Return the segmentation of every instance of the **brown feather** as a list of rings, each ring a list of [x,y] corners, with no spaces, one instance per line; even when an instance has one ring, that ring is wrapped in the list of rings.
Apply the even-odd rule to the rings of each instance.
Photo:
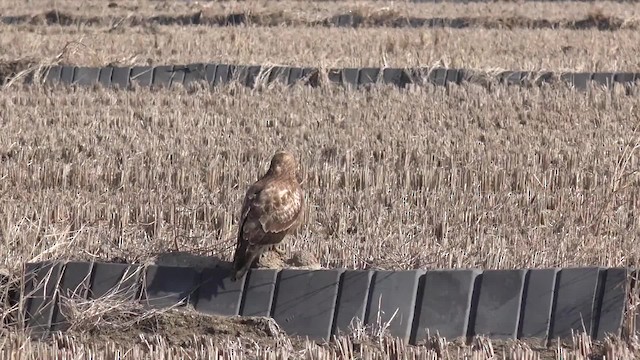
[[[269,170],[263,177],[249,187],[244,198],[239,225],[237,243],[233,264],[232,280],[242,277],[253,263],[267,247],[281,242],[287,234],[298,226],[303,213],[304,201],[304,195],[297,177],[297,165],[292,155],[286,152],[279,151],[273,156]]]

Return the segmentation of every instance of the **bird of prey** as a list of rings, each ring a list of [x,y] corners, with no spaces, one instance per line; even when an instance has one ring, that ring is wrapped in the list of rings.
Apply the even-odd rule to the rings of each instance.
[[[263,252],[267,249],[281,242],[286,235],[298,226],[302,218],[304,203],[304,196],[297,172],[298,163],[292,154],[286,151],[280,150],[272,157],[268,171],[257,181],[248,188],[243,202],[240,217],[236,249],[234,254],[231,275],[232,282],[242,278],[253,264],[257,262]]]

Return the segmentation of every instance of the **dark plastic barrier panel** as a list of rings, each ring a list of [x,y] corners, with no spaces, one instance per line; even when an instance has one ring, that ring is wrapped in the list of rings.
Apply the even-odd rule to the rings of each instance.
[[[129,264],[107,263],[96,263],[94,267],[89,294],[89,299],[95,299],[107,296],[120,299],[133,300],[137,297],[140,286],[139,281],[142,268],[138,265]]]
[[[111,84],[113,73],[114,68],[110,67],[106,67],[101,69],[100,74],[98,80],[99,84],[103,86],[103,87],[107,87],[111,86]]]
[[[273,318],[287,334],[306,336],[312,339],[323,339],[328,340],[331,334],[332,323],[334,315],[340,277],[342,270],[295,270],[287,269],[280,271],[274,303]]]
[[[240,314],[240,309],[242,294],[246,276],[235,282],[229,281],[230,269],[218,266],[214,268],[207,268],[203,270],[199,289],[197,302],[195,307],[196,311],[211,314],[232,316]]]
[[[130,83],[134,83],[140,86],[147,87],[152,84],[153,74],[153,67],[149,66],[135,66],[131,68],[130,77]]]
[[[76,67],[65,66],[61,68],[60,78],[60,82],[66,84],[71,84],[73,81],[74,76]]]
[[[69,262],[65,264],[62,277],[59,288],[60,297],[73,301],[73,299],[87,299],[91,276],[94,264],[86,262]],[[62,302],[58,301],[55,306],[51,329],[53,331],[63,331],[67,329],[68,325],[64,307]]]
[[[122,88],[127,88],[130,84],[131,68],[127,67],[114,67],[112,73],[111,82],[112,86]]]
[[[593,326],[594,316],[594,305],[596,302],[597,288],[599,277],[599,268],[571,268],[563,269],[558,273],[558,277],[556,283],[556,299],[552,314],[550,338],[566,338],[571,337],[573,331],[585,329],[587,333],[591,335]]]
[[[193,293],[198,289],[201,275],[201,271],[193,268],[185,267],[161,266],[151,265],[146,270],[143,297],[142,299],[148,306],[156,308],[162,308],[176,306],[183,306],[193,301]]]
[[[98,82],[100,73],[102,68],[92,67],[77,67],[75,70],[73,80],[73,84],[84,86],[90,86],[95,84]]]
[[[369,305],[367,310],[366,323],[378,327],[387,327],[391,335],[402,339],[408,342],[412,327],[415,308],[416,296],[420,277],[424,274],[424,270],[410,270],[408,271],[376,271],[371,282]]]
[[[487,336],[497,339],[515,339],[517,336],[517,331],[520,314],[525,275],[526,270],[488,270],[483,272],[480,283],[478,303],[474,325],[473,333]]]
[[[586,90],[591,84],[604,87],[610,87],[616,83],[628,86],[640,78],[640,73],[615,73],[611,72],[595,73],[563,73],[515,71],[505,71],[495,75],[469,69],[427,68],[404,69],[400,68],[351,68],[322,70],[313,68],[275,67],[251,65],[213,64],[190,64],[186,65],[164,65],[153,67],[148,66],[92,68],[88,67],[51,66],[45,74],[45,84],[63,84],[81,86],[91,86],[95,84],[125,88],[135,83],[139,86],[169,87],[181,84],[185,85],[205,80],[211,87],[219,86],[235,81],[252,88],[259,83],[278,83],[292,85],[300,83],[317,87],[321,81],[342,85],[348,88],[360,88],[378,84],[394,85],[403,88],[410,84],[445,86],[453,84],[476,83],[488,86],[493,82],[514,85],[538,85],[558,81],[562,81],[579,90]],[[323,72],[327,75],[324,78],[318,75]]]
[[[53,66],[48,69],[48,70],[45,77],[45,83],[54,85],[60,82],[62,67],[60,66]]]
[[[28,326],[35,336],[45,336],[49,331],[56,301],[58,283],[60,282],[62,270],[64,265],[62,262],[41,262],[39,263],[31,263],[25,265],[24,291],[25,307],[25,316]]]
[[[451,339],[466,336],[468,328],[472,297],[477,276],[482,272],[479,270],[472,269],[468,270],[429,270],[424,277],[424,285],[422,301],[418,308],[420,313],[416,327],[416,343],[426,340],[428,335],[437,335]]]
[[[529,270],[525,278],[525,284],[523,293],[522,310],[522,314],[519,327],[519,338],[541,338],[545,339],[548,337],[551,315],[551,310],[555,292],[556,276],[559,269],[551,268],[553,269],[535,269]]]
[[[184,72],[183,81],[183,85],[186,86],[189,84],[194,83],[202,82],[206,81],[206,64],[189,64],[184,66],[182,71]],[[176,66],[176,69],[180,67],[181,66]]]
[[[158,66],[153,69],[152,85],[156,87],[170,87],[172,83],[174,76],[174,65],[165,65],[163,66]]]
[[[327,339],[332,335],[348,332],[352,326],[364,324],[377,331],[383,330],[412,344],[424,342],[429,335],[440,335],[449,339],[479,335],[500,339],[513,338],[567,339],[584,328],[595,339],[602,339],[609,334],[620,336],[631,276],[637,272],[624,268],[593,268],[494,270],[481,271],[476,269],[387,271],[343,270],[251,269],[241,281],[229,281],[229,269],[221,266],[201,270],[187,267],[151,266],[112,263],[62,262],[28,263],[25,267],[23,302],[27,324],[36,336],[67,328],[63,298],[96,299],[107,297],[117,300],[140,301],[147,306],[166,308],[190,302],[198,312],[220,315],[272,316],[287,333],[315,339]]]
[[[275,292],[278,270],[272,269],[251,269],[248,273],[245,280],[246,284],[244,288],[244,294],[241,307],[240,315],[245,316],[271,316],[272,306]]]
[[[628,292],[627,285],[627,279],[630,274],[627,268],[611,268],[602,271],[606,273],[604,278],[603,295],[597,327],[595,332],[597,340],[602,340],[608,335],[620,336],[626,297]]]
[[[289,77],[291,72],[291,68],[287,67],[274,67],[270,69],[269,74],[268,81],[271,83],[276,83],[285,84],[285,85],[289,83]]]
[[[364,324],[371,282],[374,272],[366,270],[358,270],[354,271],[344,271],[338,295],[336,311],[332,333],[347,332],[358,324],[354,322],[359,320],[360,324]]]

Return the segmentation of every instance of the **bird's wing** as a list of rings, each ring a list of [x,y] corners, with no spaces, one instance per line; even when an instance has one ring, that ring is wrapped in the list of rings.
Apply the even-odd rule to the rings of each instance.
[[[286,181],[274,181],[265,184],[263,188],[258,191],[253,193],[253,197],[247,196],[248,203],[245,212],[244,222],[242,225],[242,237],[252,244],[271,244],[276,243],[282,240],[286,233],[297,221],[302,212],[304,201],[302,192],[297,184],[293,184]]]
[[[276,233],[288,230],[297,220],[303,207],[303,196],[302,192],[297,184],[287,181],[277,181],[269,184],[261,195],[262,206],[265,211],[259,218],[265,232]]]

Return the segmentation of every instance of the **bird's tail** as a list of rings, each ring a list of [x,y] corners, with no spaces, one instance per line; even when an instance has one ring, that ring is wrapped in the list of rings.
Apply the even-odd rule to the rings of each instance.
[[[259,256],[263,252],[264,248],[261,246],[249,246],[246,244],[241,244],[237,249],[234,255],[233,268],[231,272],[231,280],[234,281],[243,277]]]

